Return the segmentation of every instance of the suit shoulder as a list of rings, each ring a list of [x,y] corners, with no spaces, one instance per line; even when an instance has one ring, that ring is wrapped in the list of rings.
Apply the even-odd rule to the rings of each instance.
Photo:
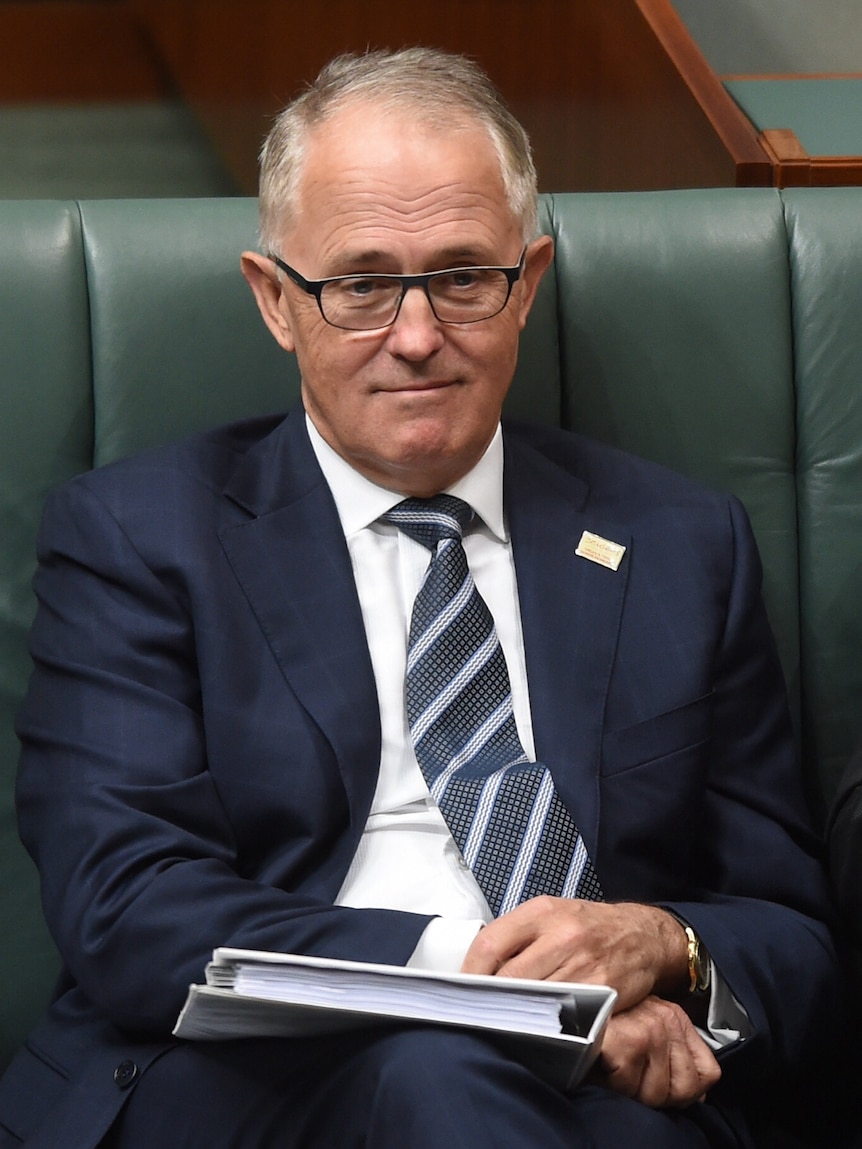
[[[89,546],[87,539],[94,535],[97,523],[112,531],[117,527],[143,552],[155,554],[171,543],[192,547],[203,538],[212,539],[240,513],[224,493],[251,454],[263,448],[285,419],[281,416],[272,416],[223,425],[163,446],[151,448],[83,473],[54,489],[45,502],[37,544],[38,556],[63,546]]]
[[[182,487],[221,492],[242,460],[282,424],[285,415],[275,414],[230,423],[188,436],[175,442],[146,449],[124,458],[99,466],[72,479],[65,487],[71,490],[81,486],[108,504],[118,498],[129,499],[138,490],[149,493],[150,498],[156,492]]]
[[[698,504],[725,508],[729,501],[738,506],[735,496],[697,481],[667,466],[605,444],[580,433],[557,428],[520,424],[507,424],[507,433],[512,442],[522,444],[535,451],[550,463],[581,479],[589,488],[593,499],[623,502],[632,512],[639,508],[646,509],[657,503],[675,505]]]

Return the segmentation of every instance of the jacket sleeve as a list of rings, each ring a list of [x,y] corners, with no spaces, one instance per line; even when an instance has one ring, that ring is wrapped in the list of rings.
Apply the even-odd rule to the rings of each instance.
[[[30,643],[35,672],[17,724],[22,748],[17,794],[21,837],[40,870],[45,917],[69,974],[104,1017],[129,1032],[168,1035],[191,982],[200,981],[213,948],[223,945],[405,963],[429,919],[395,911],[338,908],[285,867],[277,881],[254,856],[254,838],[277,835],[268,820],[267,794],[256,795],[238,745],[231,770],[247,796],[247,812],[229,808],[208,760],[227,756],[226,747],[213,744],[199,658],[205,639],[186,575],[177,564],[154,564],[103,499],[80,480],[60,490],[48,503],[39,542],[38,609]],[[312,850],[301,814],[303,792],[297,784],[295,825],[284,824],[285,853]],[[171,529],[171,498],[164,492],[139,514]],[[310,743],[282,748],[285,758],[304,755]],[[299,777],[314,777],[316,763],[300,762]],[[207,562],[188,541],[189,564]]]
[[[828,835],[831,874],[837,900],[849,933],[855,947],[862,948],[862,743],[845,769],[829,818]]]
[[[699,895],[669,906],[696,929],[733,994],[745,1009],[752,1024],[752,1036],[726,1051],[731,1058],[740,1056],[739,1073],[775,1079],[778,1070],[795,1071],[824,1054],[837,1030],[841,1011],[841,974],[831,931],[832,907],[822,861],[822,843],[810,825],[779,662],[760,593],[761,566],[746,514],[735,499],[729,504],[732,539],[727,558],[731,564],[722,626],[714,657],[712,730],[706,759],[707,777],[702,817],[691,865]]]

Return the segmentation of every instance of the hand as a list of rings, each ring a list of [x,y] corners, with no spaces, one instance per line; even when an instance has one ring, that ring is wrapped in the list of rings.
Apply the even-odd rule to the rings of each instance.
[[[629,903],[615,904],[542,896],[523,903],[481,929],[466,954],[462,972],[610,985],[618,991],[617,1011],[628,1009],[655,992],[671,997],[684,994],[688,984],[687,942],[684,931],[677,920],[658,907]]]
[[[654,1108],[681,1107],[704,1099],[707,1092],[720,1078],[722,1069],[682,1008],[677,1004],[651,996],[636,1006],[609,1019],[594,1076],[610,1088]]]

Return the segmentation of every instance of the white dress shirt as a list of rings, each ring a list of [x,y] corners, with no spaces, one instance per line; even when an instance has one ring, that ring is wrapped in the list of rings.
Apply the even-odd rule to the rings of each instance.
[[[437,915],[426,929],[408,965],[440,970],[458,970],[475,935],[494,917],[428,789],[416,759],[409,732],[404,691],[409,627],[413,604],[431,557],[429,550],[380,518],[404,497],[373,483],[354,469],[324,441],[310,419],[306,419],[312,447],[334,498],[350,554],[379,701],[382,742],[378,781],[364,832],[335,904],[348,906],[386,908]],[[499,426],[486,452],[470,472],[446,491],[466,501],[477,514],[463,539],[467,560],[476,584],[493,617],[509,673],[516,726],[526,755],[535,761],[523,638],[514,563],[503,508],[503,440]],[[711,1044],[723,1044],[740,1036],[737,1027],[746,1018],[713,969],[710,1015]]]
[[[378,782],[363,836],[336,902],[343,905],[385,907],[438,915],[424,934],[410,963],[428,968],[457,970],[476,932],[493,918],[482,892],[463,859],[418,766],[410,737],[404,695],[409,625],[414,601],[431,558],[429,550],[390,524],[378,520],[404,497],[364,478],[325,443],[309,419],[309,432],[315,453],[335,499],[349,551],[361,607],[380,706],[382,745]],[[510,674],[516,724],[528,755],[533,755],[525,662],[513,562],[502,507],[502,437],[499,428],[480,463],[448,491],[469,503],[478,516],[464,537],[464,548],[477,586],[494,618]]]

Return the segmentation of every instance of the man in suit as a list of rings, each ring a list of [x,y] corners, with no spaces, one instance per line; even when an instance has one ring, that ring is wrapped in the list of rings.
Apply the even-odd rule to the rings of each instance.
[[[33,684],[21,714],[20,827],[42,874],[45,911],[66,965],[56,1001],[0,1088],[0,1145],[85,1147],[302,1146],[726,1146],[746,1144],[752,1101],[795,1073],[835,1015],[837,978],[814,842],[806,824],[778,664],[761,603],[756,549],[739,503],[658,468],[557,430],[499,426],[519,339],[553,244],[535,232],[535,177],[525,136],[477,68],[447,54],[412,50],[336,60],[275,125],[264,152],[261,187],[262,253],[245,253],[242,267],[270,331],[302,368],[302,409],[222,429],[80,478],[51,499],[41,537]],[[218,945],[611,985],[619,995],[594,1076],[569,1098],[475,1035],[415,1027],[329,1038],[186,1044],[169,1036],[186,992]],[[463,529],[463,611],[494,620],[480,647],[504,680],[499,722],[467,764],[434,765],[424,737],[450,705],[422,707],[414,667],[426,656],[409,632],[444,551],[460,563]],[[491,830],[522,818],[508,803],[532,785],[531,838]],[[451,533],[431,546],[410,530],[429,514]],[[482,660],[471,651],[451,697],[482,707],[464,684]],[[510,847],[517,860],[501,880],[495,870]],[[495,763],[497,737],[518,745]]]

